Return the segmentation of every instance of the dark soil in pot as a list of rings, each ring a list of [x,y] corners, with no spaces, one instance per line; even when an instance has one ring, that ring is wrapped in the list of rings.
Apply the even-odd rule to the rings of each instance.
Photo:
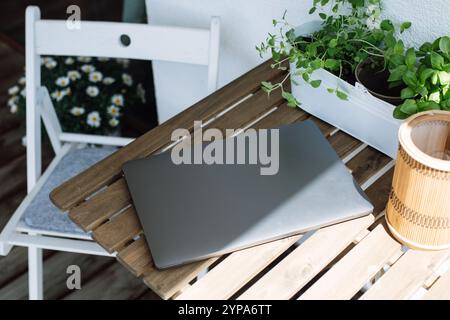
[[[374,96],[380,99],[396,106],[400,105],[403,101],[400,96],[401,91],[404,87],[400,86],[392,88],[389,87],[388,79],[390,75],[389,71],[383,68],[383,66],[370,60],[366,60],[366,61],[358,65],[355,72],[356,80],[360,83]]]

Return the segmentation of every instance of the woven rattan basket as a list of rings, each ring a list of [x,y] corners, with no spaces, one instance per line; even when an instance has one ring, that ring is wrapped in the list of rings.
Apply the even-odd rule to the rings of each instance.
[[[395,237],[404,244],[414,249],[431,250],[438,250],[450,248],[450,112],[444,111],[433,111],[418,114],[410,118],[400,127],[399,134],[400,144],[391,191],[387,208],[387,222],[390,230]]]

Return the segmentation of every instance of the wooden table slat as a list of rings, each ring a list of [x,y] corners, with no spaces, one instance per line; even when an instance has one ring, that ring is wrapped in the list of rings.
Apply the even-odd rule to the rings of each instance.
[[[282,260],[237,299],[290,299],[305,285],[326,266],[342,251],[347,247],[362,230],[370,226],[374,220],[374,216],[370,215],[333,226],[327,227],[319,230]]]
[[[185,265],[164,270],[158,270],[153,267],[147,269],[144,275],[144,283],[157,293],[161,297],[164,299],[168,299],[178,292],[182,290],[200,273],[217,261],[218,258],[211,258],[209,259]]]
[[[67,181],[51,192],[50,197],[53,203],[62,210],[67,210],[78,204],[96,191],[111,183],[120,176],[122,164],[129,160],[145,157],[167,145],[170,141],[171,132],[177,128],[184,128],[192,130],[194,120],[201,120],[206,121],[249,94],[259,90],[261,81],[273,80],[286,72],[271,68],[270,60],[253,69],[243,76],[235,80],[228,85],[220,89],[191,107],[135,140],[126,147],[119,150],[112,155],[99,162],[80,174]]]
[[[78,206],[73,208],[69,213],[70,218],[87,232],[92,230],[97,227],[108,219],[114,214],[118,212],[129,204],[131,200],[125,180],[121,178],[105,189],[100,192],[87,201],[82,203]]]
[[[373,215],[342,223],[319,230],[300,246],[280,262],[242,295],[239,299],[268,298],[281,299],[290,298],[298,292],[330,262],[342,252],[363,230],[368,228],[372,223],[375,217],[383,210],[387,200],[389,192],[385,187],[386,182],[382,179],[392,173],[388,172],[382,178],[377,181],[366,191],[375,208]],[[365,176],[353,176],[359,185],[363,184],[368,178]],[[384,167],[373,167],[371,177]],[[350,170],[359,164],[351,161],[347,164]]]
[[[144,236],[142,236],[136,241],[135,241],[127,247],[118,253],[117,258],[128,270],[138,277],[142,275],[147,267],[152,264],[152,258]]]
[[[310,117],[309,115],[297,108],[288,107],[286,103],[275,110],[270,116],[263,119],[254,125],[253,128],[258,129],[268,129],[275,128],[297,122],[303,121]]]
[[[450,257],[450,250],[430,252],[422,251],[409,250],[366,292],[361,298],[362,300],[393,299],[409,299],[423,284],[441,264]]]
[[[380,224],[371,232],[357,245],[339,261],[304,293],[299,298],[304,300],[325,299],[350,299],[370,280],[379,272],[392,256],[401,250],[401,245],[390,236],[383,224]]]
[[[425,295],[424,298],[426,300],[450,300],[450,268],[445,274],[441,276]]]
[[[112,253],[120,249],[134,238],[142,233],[142,228],[133,207],[130,207],[123,213],[99,227],[92,234],[93,238],[106,250],[110,253]]]

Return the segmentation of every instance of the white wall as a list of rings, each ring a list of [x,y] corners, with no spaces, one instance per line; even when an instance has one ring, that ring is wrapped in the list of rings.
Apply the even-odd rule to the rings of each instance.
[[[221,47],[219,69],[219,86],[223,86],[250,69],[262,62],[255,50],[255,46],[265,39],[268,32],[273,30],[272,19],[281,17],[285,9],[289,10],[286,18],[294,25],[303,23],[315,19],[307,13],[313,0],[146,0],[149,22],[153,24],[164,24],[189,27],[209,28],[210,17],[216,15],[221,17]],[[191,66],[169,63],[155,62],[154,67],[154,73],[159,117],[162,122],[204,97],[206,93],[206,85],[207,73],[206,67]],[[408,43],[415,44],[432,39],[444,34],[450,34],[450,0],[384,0],[385,15],[396,22],[409,21],[413,22],[413,27],[403,35]]]
[[[432,41],[441,36],[446,35],[450,35],[450,0],[383,0],[384,15],[397,23],[408,21],[413,22],[411,29],[405,32],[402,36],[406,43],[415,46],[419,46],[426,41]]]

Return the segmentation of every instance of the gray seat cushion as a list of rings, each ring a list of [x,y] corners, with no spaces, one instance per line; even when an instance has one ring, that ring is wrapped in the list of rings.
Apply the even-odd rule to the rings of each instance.
[[[86,169],[116,150],[116,148],[110,147],[87,147],[82,149],[73,149],[66,154],[57,165],[53,172],[32,201],[24,213],[22,219],[26,225],[32,228],[43,230],[54,231],[66,233],[72,233],[85,234],[83,230],[76,226],[69,218],[67,213],[62,212],[52,204],[49,198],[49,193],[56,187],[65,181]]]

